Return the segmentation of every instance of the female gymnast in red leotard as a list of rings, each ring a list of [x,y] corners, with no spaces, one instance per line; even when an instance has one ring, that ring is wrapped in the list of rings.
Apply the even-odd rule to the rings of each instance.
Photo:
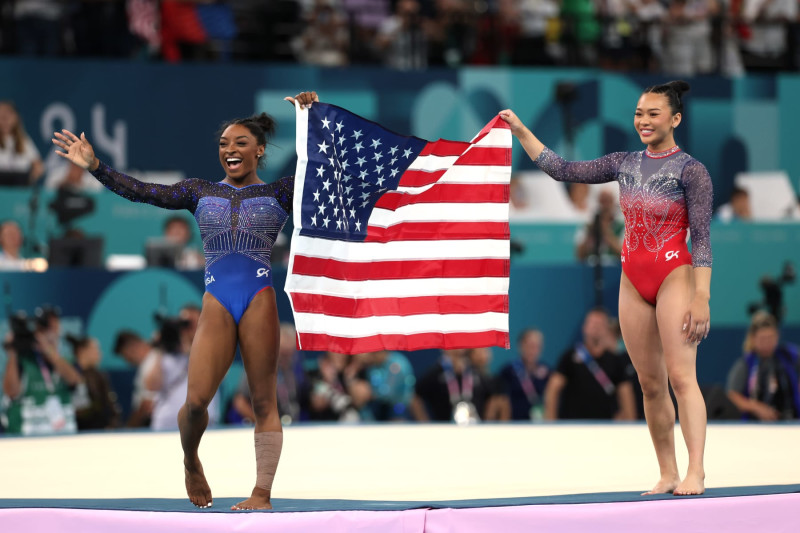
[[[559,181],[594,183],[619,181],[621,207],[625,217],[625,238],[621,255],[622,267],[619,301],[620,324],[625,344],[638,375],[644,395],[645,414],[660,467],[660,479],[648,494],[672,492],[677,495],[703,494],[704,490],[704,472],[703,459],[706,429],[706,407],[696,379],[697,344],[707,336],[710,326],[709,300],[712,256],[708,237],[712,208],[712,183],[706,167],[676,146],[673,134],[682,117],[682,95],[690,86],[681,80],[645,88],[635,109],[634,126],[646,148],[642,151],[613,153],[592,161],[567,162],[543,145],[510,109],[500,113],[529,156],[549,175]],[[669,392],[670,382],[677,398],[682,431],[689,455],[688,474],[681,480],[676,462],[674,438],[675,412]],[[688,228],[692,244],[691,254],[685,242]]]

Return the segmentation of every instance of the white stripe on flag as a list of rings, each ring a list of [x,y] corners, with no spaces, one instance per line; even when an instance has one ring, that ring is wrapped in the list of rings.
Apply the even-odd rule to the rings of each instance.
[[[419,156],[408,168],[408,170],[417,170],[433,172],[449,168],[457,161],[460,156],[443,156],[428,155],[424,156]]]
[[[335,331],[337,336],[355,338],[376,335],[387,335],[398,334],[407,335],[430,332],[443,333],[476,332],[491,330],[507,331],[508,325],[508,315],[504,313],[489,313],[478,314],[422,315],[349,318],[303,313],[297,313],[296,320],[302,321],[304,325],[303,332],[330,334]]]
[[[355,281],[331,279],[323,277],[294,274],[287,278],[286,289],[299,293],[313,293],[334,296],[365,298],[372,298],[459,295],[501,295],[507,293],[510,279],[497,277],[454,278],[437,278]]]
[[[435,203],[426,203],[422,204],[412,204],[400,207],[393,211],[375,207],[368,221],[369,226],[386,227],[402,222],[436,222],[441,221],[464,222],[503,222],[508,220],[508,203],[453,203],[449,204]]]
[[[498,147],[507,148],[511,143],[511,133],[510,129],[505,129],[493,128],[481,139],[473,144],[471,146],[488,147]]]
[[[357,262],[396,260],[494,258],[510,258],[509,240],[480,239],[470,240],[414,241],[370,242],[352,242],[321,239],[296,234],[291,242],[292,250],[306,256]]]

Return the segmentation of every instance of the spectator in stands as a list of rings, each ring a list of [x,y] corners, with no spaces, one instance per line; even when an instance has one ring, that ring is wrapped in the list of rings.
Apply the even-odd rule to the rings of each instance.
[[[88,191],[99,191],[103,189],[102,184],[95,179],[89,172],[70,162],[58,158],[52,162],[48,160],[45,182],[44,186],[49,189],[58,189],[65,188],[75,192]]]
[[[664,4],[658,0],[638,0],[630,4],[634,16],[636,47],[639,51],[640,67],[644,71],[657,72],[664,59],[663,42],[663,25],[667,15],[667,11]]]
[[[423,69],[428,66],[429,42],[435,31],[432,21],[422,15],[420,11],[420,3],[416,0],[397,0],[394,14],[386,19],[380,28],[376,37],[376,46],[383,59],[384,64],[392,68],[403,70]]]
[[[179,215],[175,215],[170,217],[165,221],[163,229],[163,235],[164,239],[170,242],[175,243],[181,246],[180,252],[176,260],[175,267],[181,270],[199,270],[205,268],[205,261],[202,253],[192,246],[190,244],[193,235],[191,226],[187,219]]]
[[[366,354],[367,363],[366,374],[372,390],[372,398],[368,405],[368,410],[374,420],[381,421],[409,420],[410,416],[410,403],[413,396],[416,379],[411,364],[401,352],[383,350]]]
[[[468,349],[467,355],[474,371],[479,374],[482,381],[487,385],[488,393],[488,397],[486,406],[484,410],[484,420],[501,421],[506,421],[511,419],[511,406],[509,398],[505,391],[504,384],[497,378],[492,375],[491,368],[492,352],[490,348],[486,347]]]
[[[576,247],[575,252],[578,260],[596,264],[598,260],[602,264],[611,261],[619,261],[623,241],[624,227],[624,222],[617,216],[618,212],[616,199],[611,191],[607,189],[599,191],[597,210],[589,223],[578,231],[576,235]]]
[[[284,322],[280,326],[280,341],[277,365],[277,397],[278,409],[282,424],[286,425],[307,419],[307,406],[301,405],[301,400],[305,394],[306,382],[299,353],[296,348],[296,330],[292,324]],[[231,401],[232,412],[228,415],[229,422],[255,425],[255,420],[247,374],[243,373],[238,387]]]
[[[10,101],[0,101],[0,184],[9,184],[22,185],[36,181],[42,176],[44,167],[39,153],[25,129],[15,105]]]
[[[126,424],[129,427],[149,427],[156,394],[145,386],[145,377],[150,374],[151,368],[159,362],[158,351],[153,346],[131,330],[122,330],[117,334],[114,346],[114,352],[122,357],[131,365],[136,368],[136,372],[133,383],[133,389],[131,403],[131,413]]]
[[[525,328],[518,337],[517,346],[519,358],[503,367],[499,374],[499,379],[503,385],[511,405],[511,419],[516,420],[542,420],[544,413],[544,395],[547,382],[550,376],[550,370],[548,366],[540,361],[544,340],[542,332],[534,328]]]
[[[717,0],[676,0],[670,3],[665,28],[664,48],[665,54],[662,70],[673,75],[688,76],[711,73],[715,69],[716,61],[712,40],[712,30],[711,19],[719,15],[719,5]]]
[[[8,220],[0,224],[0,271],[20,271],[26,269],[26,263],[21,254],[21,250],[23,242],[23,235],[19,225],[14,221]]]
[[[636,418],[635,400],[631,380],[633,370],[629,361],[616,354],[609,349],[613,344],[608,315],[603,309],[592,309],[585,317],[582,329],[582,341],[564,352],[555,371],[551,375],[545,390],[545,419],[599,419],[632,420]]]
[[[569,183],[567,187],[568,196],[575,212],[586,217],[588,221],[590,213],[589,204],[589,194],[590,192],[588,184],[582,183]]]
[[[308,392],[309,416],[310,420],[323,421],[357,422],[362,419],[361,410],[365,407],[372,397],[372,392],[366,370],[365,358],[358,356],[350,356],[333,352],[325,352],[318,357],[318,370],[310,375],[310,387]]]
[[[460,424],[474,423],[487,418],[486,410],[491,392],[490,387],[481,374],[473,368],[466,349],[442,350],[442,356],[416,383],[415,394],[411,404],[412,414],[417,421],[455,421]]]
[[[742,4],[742,21],[748,25],[750,35],[742,42],[745,63],[748,70],[775,70],[787,68],[791,68],[789,23],[797,20],[800,11],[797,0],[744,0]]]
[[[555,0],[521,0],[519,4],[520,16],[520,35],[517,48],[512,57],[512,62],[516,65],[552,65],[560,52],[558,41],[560,34],[559,3]]]
[[[429,51],[429,64],[446,65],[452,67],[457,67],[471,61],[480,64],[495,64],[503,47],[500,41],[505,39],[512,40],[518,32],[518,26],[514,27],[515,21],[503,20],[499,13],[497,17],[492,13],[488,12],[484,15],[483,40],[484,47],[476,50],[478,38],[477,18],[474,8],[463,0],[435,0],[435,15],[431,23],[432,32]]]
[[[85,385],[80,389],[85,393],[75,397],[76,416],[78,429],[83,430],[113,429],[121,426],[121,410],[118,404],[116,394],[112,387],[107,374],[99,369],[102,356],[99,343],[97,339],[85,336],[80,337],[67,335],[67,339],[73,349],[75,364],[83,379]]]
[[[26,319],[19,317],[12,322],[12,330],[6,338],[4,346],[7,356],[3,385],[3,397],[2,421],[6,432],[25,435],[40,435],[60,433],[75,433],[77,429],[74,406],[72,402],[72,391],[84,382],[82,376],[60,353],[60,317],[56,308],[45,306],[37,310],[35,326]]]
[[[150,427],[155,430],[178,430],[178,412],[185,402],[188,383],[189,352],[198,324],[200,309],[192,303],[183,307],[178,317],[162,319],[162,325],[159,332],[158,348],[156,360],[145,379],[145,387],[156,394]],[[212,400],[208,408],[209,426],[215,425],[219,419],[218,393]]]
[[[723,222],[740,221],[752,221],[752,215],[749,194],[747,190],[738,186],[734,186],[729,202],[719,207],[716,214],[718,219]]]
[[[66,3],[61,0],[16,0],[13,4],[13,15],[16,22],[16,29],[17,51],[21,54],[34,56],[56,56],[61,54],[63,48],[62,43],[62,25],[65,15]]]
[[[349,61],[348,51],[349,47],[349,31],[346,17],[334,7],[332,0],[315,0],[313,8],[307,16],[305,31],[296,39],[294,44],[298,58],[302,63],[328,67],[339,67],[347,65]]]
[[[727,386],[728,396],[746,419],[767,421],[800,419],[800,390],[799,392],[800,359],[797,346],[781,342],[777,320],[767,312],[757,311],[752,317],[744,345],[744,356],[737,360],[729,372]]]

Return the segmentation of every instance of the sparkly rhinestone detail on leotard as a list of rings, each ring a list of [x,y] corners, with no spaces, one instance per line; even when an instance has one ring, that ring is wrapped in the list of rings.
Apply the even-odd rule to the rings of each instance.
[[[590,184],[618,181],[620,185],[620,202],[625,218],[627,245],[631,247],[645,246],[649,251],[658,252],[669,237],[689,226],[692,244],[692,264],[696,267],[711,267],[712,261],[709,233],[713,201],[712,183],[706,168],[699,162],[684,152],[673,154],[653,176],[643,178],[641,169],[643,152],[616,152],[591,161],[568,162],[546,147],[535,162],[541,169],[558,181],[586,183]]]

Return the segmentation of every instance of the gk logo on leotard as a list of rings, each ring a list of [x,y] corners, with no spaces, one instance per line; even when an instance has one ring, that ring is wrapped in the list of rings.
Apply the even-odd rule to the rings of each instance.
[[[257,270],[257,277],[264,277],[268,276],[269,272],[269,270],[264,268],[261,268]]]
[[[668,261],[674,258],[678,258],[679,251],[668,251],[665,255],[666,261]]]
[[[215,281],[215,279],[213,275],[206,277],[204,281],[205,281],[205,285],[207,286],[213,282]]]

